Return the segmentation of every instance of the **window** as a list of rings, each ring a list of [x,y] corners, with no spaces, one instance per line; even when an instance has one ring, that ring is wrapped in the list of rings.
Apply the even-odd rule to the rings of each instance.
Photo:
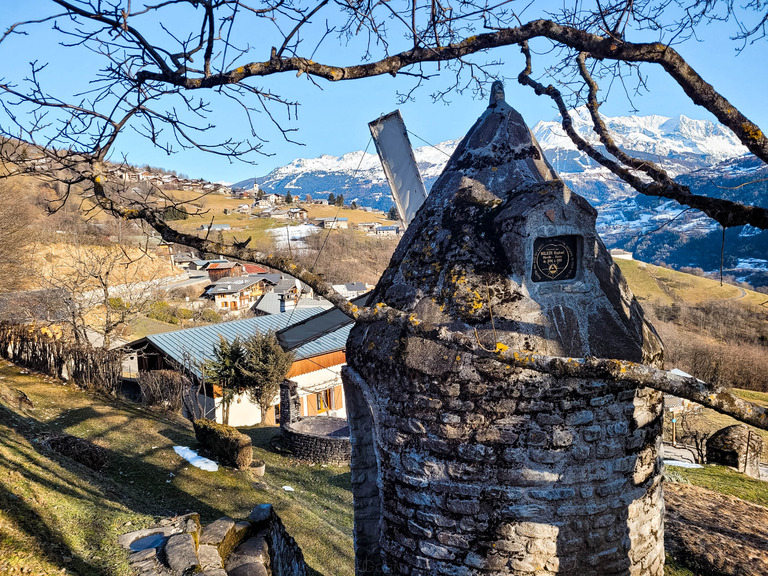
[[[317,394],[316,393],[317,403],[317,413],[326,412],[333,408],[333,390],[334,389],[330,388],[326,390]]]
[[[274,406],[274,420],[275,424],[279,424],[280,422],[280,405],[278,402],[278,404]]]

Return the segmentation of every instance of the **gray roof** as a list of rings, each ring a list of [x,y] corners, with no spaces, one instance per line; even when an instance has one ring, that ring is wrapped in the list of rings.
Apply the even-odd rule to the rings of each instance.
[[[261,279],[254,276],[243,276],[239,277],[228,277],[210,285],[206,292],[209,295],[224,294],[229,294],[236,293],[242,290],[260,282]]]
[[[235,337],[246,338],[256,333],[265,333],[282,329],[289,324],[299,323],[319,313],[323,309],[315,308],[288,313],[276,314],[180,330],[148,336],[129,344],[130,348],[139,349],[148,342],[180,365],[185,366],[200,378],[199,364],[212,358],[214,346],[218,344],[221,336],[231,342]],[[328,341],[327,345],[335,345],[336,339]],[[320,346],[316,345],[311,350],[321,350],[322,342]]]
[[[328,309],[333,308],[333,304],[327,300],[319,298],[301,298],[296,303],[292,298],[288,303],[283,299],[281,294],[275,292],[271,292],[263,295],[254,308],[259,311],[266,314],[275,314],[292,310],[297,309],[315,308],[320,307],[324,309]]]
[[[354,282],[352,283],[347,283],[344,285],[346,289],[351,292],[358,292],[366,290],[366,284],[363,282]]]
[[[310,341],[293,350],[296,360],[314,357],[323,354],[345,349],[347,340],[353,324],[351,321],[347,324],[340,327],[335,330],[316,339]],[[296,312],[297,316],[301,310],[297,310]]]
[[[346,341],[353,324],[352,320],[335,307],[322,313],[314,315],[291,325],[277,332],[277,336],[283,348],[287,350],[293,350],[297,360],[346,348]],[[366,294],[351,300],[356,306],[363,306],[370,295]],[[297,310],[294,315],[298,316],[301,310]]]
[[[272,292],[263,295],[254,307],[255,309],[267,314],[278,314],[284,311],[282,304],[282,299],[279,294]]]

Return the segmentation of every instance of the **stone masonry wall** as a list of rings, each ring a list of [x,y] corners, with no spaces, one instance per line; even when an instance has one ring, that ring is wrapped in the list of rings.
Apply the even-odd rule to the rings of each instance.
[[[659,444],[661,406],[660,395],[650,390],[633,391],[607,382],[561,380],[523,371],[498,386],[470,375],[463,364],[464,380],[422,376],[407,387],[396,386],[397,395],[376,403],[377,441],[380,462],[382,515],[386,520],[380,542],[388,562],[384,570],[399,575],[464,574],[637,574],[662,576],[664,559]]]
[[[299,458],[312,461],[338,465],[349,465],[351,453],[351,445],[348,437],[332,437],[316,435],[296,431],[289,425],[281,426],[281,433],[283,440],[289,449]]]

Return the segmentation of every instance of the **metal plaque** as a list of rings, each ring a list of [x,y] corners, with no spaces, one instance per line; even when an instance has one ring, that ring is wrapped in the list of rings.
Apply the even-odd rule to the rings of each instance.
[[[541,282],[570,280],[576,277],[578,267],[577,256],[577,236],[569,235],[534,239],[534,247],[532,277],[533,282]]]

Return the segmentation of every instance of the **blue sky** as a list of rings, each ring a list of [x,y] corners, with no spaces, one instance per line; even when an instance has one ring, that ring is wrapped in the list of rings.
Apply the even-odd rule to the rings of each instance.
[[[463,136],[486,106],[486,97],[454,93],[449,104],[433,103],[430,94],[446,77],[430,82],[416,93],[416,101],[398,105],[396,92],[410,89],[412,78],[385,76],[362,80],[334,83],[317,79],[317,86],[304,77],[289,73],[258,80],[258,85],[300,102],[297,119],[289,120],[284,109],[275,108],[274,113],[285,127],[299,128],[292,136],[304,146],[286,143],[264,114],[256,116],[259,135],[268,140],[263,148],[273,156],[253,158],[257,165],[235,163],[200,152],[181,151],[169,157],[132,132],[125,132],[118,144],[119,152],[127,154],[129,162],[139,165],[148,164],[176,170],[189,176],[233,182],[264,174],[299,157],[314,157],[324,154],[337,155],[365,148],[369,141],[368,122],[399,107],[409,130],[432,143]],[[720,24],[700,29],[699,41],[690,41],[677,48],[690,64],[748,117],[768,131],[768,115],[765,96],[768,90],[767,42],[760,41],[737,55],[734,44],[727,39],[731,29]],[[52,91],[66,95],[87,89],[97,63],[96,57],[75,48],[63,48],[56,44],[59,39],[45,24],[30,30],[30,36],[10,38],[0,45],[0,77],[5,81],[19,81],[29,71],[29,60],[50,61],[42,77]],[[653,114],[713,119],[704,109],[694,106],[676,85],[649,65],[642,68],[649,76],[649,93],[632,99],[640,115]],[[541,120],[552,120],[557,113],[547,97],[538,97],[514,80],[524,62],[517,46],[497,50],[492,57],[505,62],[498,72],[513,79],[506,81],[507,101],[521,112],[530,126]],[[212,111],[208,119],[216,126],[218,136],[237,136],[244,133],[243,119],[229,100],[208,92],[199,96],[212,100]],[[29,0],[5,6],[0,18],[0,27],[3,31],[11,24],[31,13],[37,16],[50,8],[47,0]],[[354,46],[342,49],[331,39],[314,59],[325,63],[353,64]],[[268,59],[268,49],[276,40],[266,35],[248,39],[257,49],[250,59]],[[625,98],[612,98],[602,109],[604,114],[612,116],[629,114],[631,107]],[[412,137],[414,147],[424,143]],[[532,43],[534,49],[545,46]]]

